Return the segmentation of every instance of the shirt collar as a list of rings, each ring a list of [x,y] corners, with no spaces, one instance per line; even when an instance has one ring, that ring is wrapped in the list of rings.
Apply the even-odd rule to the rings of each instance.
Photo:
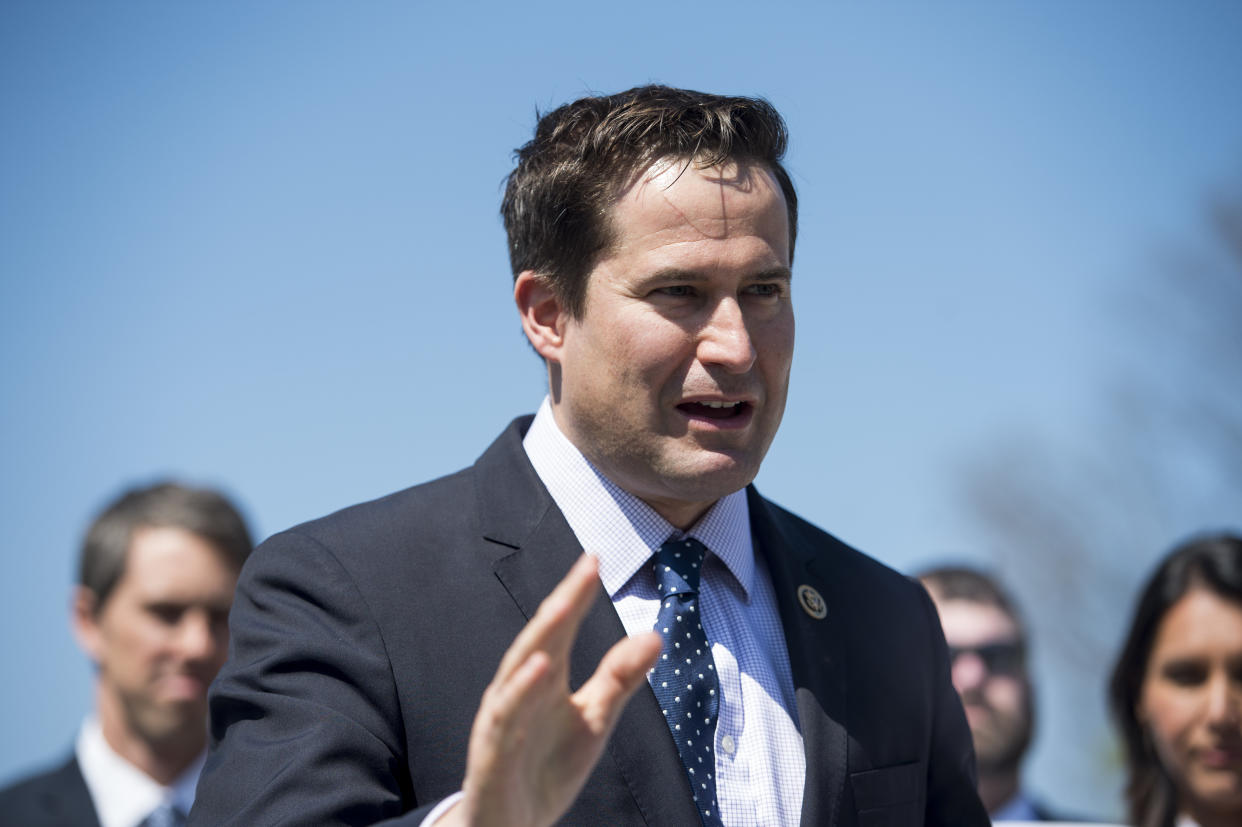
[[[102,827],[134,827],[163,802],[169,801],[187,815],[193,803],[197,781],[205,762],[205,753],[199,756],[169,787],[162,786],[113,750],[104,737],[97,717],[91,716],[83,722],[75,746],[75,755],[94,804]]]
[[[546,396],[522,443],[533,466],[585,550],[599,560],[601,580],[611,598],[648,562],[665,541],[689,536],[700,540],[730,571],[748,598],[754,574],[754,557],[745,489],[736,491],[718,500],[688,532],[681,532],[640,499],[616,485],[591,464],[557,426]]]

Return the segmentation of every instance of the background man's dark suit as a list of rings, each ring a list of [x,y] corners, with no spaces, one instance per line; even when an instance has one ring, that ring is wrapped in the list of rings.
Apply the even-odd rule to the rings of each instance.
[[[470,469],[275,535],[257,550],[243,572],[233,610],[231,655],[211,693],[212,739],[224,739],[224,749],[213,749],[200,783],[192,824],[373,823],[418,808],[394,823],[417,825],[434,803],[461,787],[471,726],[481,695],[511,641],[583,550],[529,463],[519,441],[530,419],[517,420]],[[807,761],[803,825],[921,824],[926,810],[937,824],[987,823],[975,795],[969,731],[947,674],[947,655],[933,608],[922,589],[760,497],[748,490],[755,544],[770,566],[789,649]],[[697,823],[684,770],[652,692],[643,688],[627,708],[588,784],[564,819],[565,823],[680,826]],[[625,633],[603,589],[573,648],[571,685],[585,681],[610,645]],[[818,589],[827,603],[827,618],[818,621],[804,611],[795,594],[802,583]]]
[[[0,792],[0,825],[16,827],[100,827],[90,794],[75,758],[70,758],[65,764],[53,770],[33,776]]]

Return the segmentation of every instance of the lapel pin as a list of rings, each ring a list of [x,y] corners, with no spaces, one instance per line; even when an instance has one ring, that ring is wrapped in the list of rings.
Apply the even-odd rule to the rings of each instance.
[[[816,620],[823,620],[827,614],[826,603],[818,591],[811,586],[803,584],[798,587],[797,594],[802,607],[806,613]]]

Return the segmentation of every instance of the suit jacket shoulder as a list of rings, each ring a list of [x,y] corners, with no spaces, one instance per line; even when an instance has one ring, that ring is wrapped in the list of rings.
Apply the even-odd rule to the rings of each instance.
[[[483,692],[511,641],[583,550],[525,456],[520,438],[529,420],[517,420],[469,469],[296,527],[262,542],[243,567],[230,620],[230,658],[209,692],[211,747],[191,816],[191,824],[419,824],[431,807],[461,786],[471,725]],[[680,767],[671,739],[633,737],[609,745],[620,758],[604,758],[565,823],[678,824],[678,807],[663,807],[670,815],[645,822],[640,811],[660,808],[657,801],[639,803],[621,768]],[[625,633],[607,598],[598,600],[583,625],[571,659],[571,685],[583,683],[608,647]],[[643,715],[667,732],[654,697]],[[695,817],[687,786],[686,814]]]
[[[66,763],[54,769],[28,777],[0,791],[0,827],[99,827],[98,819],[87,787],[75,757],[71,757]]]

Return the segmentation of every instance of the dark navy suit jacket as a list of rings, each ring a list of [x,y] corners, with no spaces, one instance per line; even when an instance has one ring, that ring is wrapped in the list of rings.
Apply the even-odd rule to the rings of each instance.
[[[521,439],[530,419],[516,420],[470,469],[280,533],[259,546],[243,569],[231,620],[230,658],[210,692],[212,746],[191,817],[193,825],[372,824],[417,825],[433,804],[461,787],[471,724],[483,693],[509,644],[583,550],[524,454]],[[922,588],[759,496],[748,490],[752,530],[772,576],[789,652],[807,763],[802,825],[938,825],[968,827],[990,823],[977,797],[970,734],[949,677],[946,649],[935,610]],[[698,823],[685,773],[653,693],[642,689],[627,707],[597,767],[562,823],[682,827]],[[604,589],[583,624],[571,657],[571,686],[581,685],[624,629]],[[828,615],[818,620],[804,610],[796,592],[807,584],[823,595]]]
[[[0,827],[100,827],[90,794],[75,758],[70,758],[65,764],[55,769],[28,778],[0,791]]]

